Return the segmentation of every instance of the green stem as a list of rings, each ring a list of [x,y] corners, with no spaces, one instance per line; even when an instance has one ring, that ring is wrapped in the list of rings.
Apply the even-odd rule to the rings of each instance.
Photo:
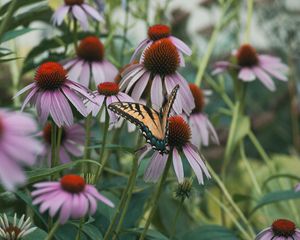
[[[257,139],[254,133],[250,130],[248,134],[250,140],[262,158],[267,165],[273,173],[275,170],[275,169],[272,163],[272,161],[267,154],[264,149],[261,145],[259,141]]]
[[[74,17],[73,19],[73,39],[75,51],[76,51],[78,46],[78,41],[77,30],[78,28],[77,21]]]
[[[198,71],[196,76],[195,83],[196,85],[201,86],[201,84],[204,74],[206,68],[211,55],[216,43],[217,38],[221,29],[223,18],[224,10],[222,10],[221,16],[219,21],[214,29],[214,30],[208,44],[205,54],[199,63]]]
[[[253,11],[253,7],[254,1],[252,0],[247,0],[247,21],[246,26],[245,39],[245,43],[249,43],[250,39],[251,26]]]
[[[57,126],[54,121],[51,121],[51,163],[50,167],[52,168],[56,166],[56,154],[57,138]]]
[[[81,235],[83,223],[84,222],[84,218],[83,216],[80,220],[80,221],[77,233],[76,238],[76,240],[80,240],[81,239]]]
[[[58,128],[57,135],[56,145],[55,156],[55,166],[58,166],[60,162],[60,158],[59,153],[61,143],[62,137],[63,128],[61,127],[62,128]]]
[[[132,195],[136,180],[136,178],[138,170],[138,159],[136,156],[133,163],[132,171],[131,174],[132,176],[129,181],[128,185],[128,189],[126,192],[126,200],[121,214],[119,222],[116,229],[115,234],[113,237],[113,240],[117,239],[125,218],[129,205]]]
[[[132,167],[130,176],[128,180],[127,185],[122,194],[118,207],[110,224],[103,239],[104,240],[108,240],[112,232],[113,228],[116,223],[120,213],[122,208],[124,208],[127,195],[128,190],[129,192],[130,187],[134,185],[136,176],[137,167],[136,165],[137,159],[134,159],[134,161]]]
[[[92,114],[89,114],[86,119],[85,122],[85,128],[86,132],[84,150],[84,159],[90,159],[90,147],[89,149],[91,138],[91,128],[92,118]],[[88,164],[83,163],[81,166],[81,172],[83,173],[87,173],[88,171],[88,167],[86,165]]]
[[[206,163],[207,167],[211,174],[213,179],[214,179],[218,186],[221,190],[222,191],[224,196],[227,200],[234,210],[245,224],[248,228],[249,231],[254,238],[255,234],[250,223],[245,216],[241,210],[236,204],[232,198],[230,194],[226,188],[222,181],[217,174],[213,169],[207,161]]]
[[[172,160],[172,152],[170,151],[164,171],[158,186],[154,196],[152,200],[150,205],[152,208],[148,217],[142,233],[139,239],[140,240],[144,240],[146,236],[148,229],[151,223],[153,217],[155,213],[156,209],[158,205],[159,198],[161,194],[165,180],[166,180],[169,170],[171,166]]]
[[[95,181],[97,182],[104,168],[108,158],[103,158],[104,156],[106,143],[107,139],[107,135],[109,126],[109,115],[107,110],[105,107],[105,120],[103,132],[103,136],[101,150],[99,158],[99,163],[102,165],[97,168],[96,176]]]
[[[16,0],[12,0],[7,11],[7,13],[3,20],[2,19],[2,24],[0,26],[0,43],[1,41],[1,40],[3,36],[3,35],[8,27],[11,19],[14,13],[14,11],[16,7],[18,1]]]
[[[247,157],[246,156],[244,147],[244,143],[242,141],[239,145],[240,153],[241,157],[244,162],[246,168],[252,181],[254,187],[259,195],[263,194],[262,193],[262,191],[260,187],[254,172],[249,162]]]
[[[173,228],[173,230],[169,238],[171,240],[172,240],[176,232],[176,226],[177,222],[181,209],[182,209],[185,198],[183,197],[182,196],[179,206],[177,208],[173,222],[173,224],[171,225]]]
[[[221,175],[223,180],[225,180],[226,174],[226,170],[231,158],[232,153],[234,149],[233,148],[233,142],[236,131],[237,130],[238,120],[240,109],[240,104],[238,100],[235,105],[233,110],[233,114],[232,121],[230,126],[228,140],[225,149],[224,160],[221,171]]]
[[[45,237],[45,240],[52,240],[54,236],[54,235],[57,230],[59,226],[60,225],[59,220],[57,220],[51,229],[47,237]]]
[[[126,9],[125,20],[123,32],[123,40],[122,44],[121,53],[120,61],[123,66],[124,62],[123,64],[124,58],[124,52],[126,44],[126,40],[128,28],[129,12],[129,0],[127,0],[126,3]]]
[[[207,191],[206,192],[215,203],[220,206],[221,209],[225,212],[226,212],[226,216],[228,216],[233,222],[239,230],[244,237],[246,237],[243,239],[252,240],[251,235],[247,233],[247,232],[244,228],[240,223],[238,219],[233,215],[231,210],[225,205],[215,196],[211,193],[212,192]]]

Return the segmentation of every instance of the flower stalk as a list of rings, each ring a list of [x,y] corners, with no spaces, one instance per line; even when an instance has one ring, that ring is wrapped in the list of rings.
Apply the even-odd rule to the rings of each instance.
[[[160,196],[166,179],[170,168],[172,163],[172,150],[170,150],[170,153],[162,176],[156,191],[154,196],[150,204],[150,207],[152,207],[150,211],[150,213],[147,219],[145,224],[144,229],[139,239],[140,240],[144,240],[145,238],[150,225],[153,217],[157,208],[159,199]]]

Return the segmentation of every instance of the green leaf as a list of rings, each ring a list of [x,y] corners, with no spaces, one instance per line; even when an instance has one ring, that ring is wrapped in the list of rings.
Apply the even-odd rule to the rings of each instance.
[[[20,36],[30,32],[34,30],[38,30],[39,29],[29,28],[22,28],[24,29],[13,30],[6,32],[3,36],[0,42],[2,43],[16,38]]]
[[[48,225],[44,218],[43,217],[40,213],[37,207],[32,204],[32,200],[29,196],[24,193],[20,191],[18,191],[14,193],[19,197],[19,198],[25,202],[27,206],[28,206],[33,210],[36,215],[41,221],[44,225],[45,226],[47,227]]]
[[[263,184],[263,188],[265,188],[269,182],[275,179],[282,178],[287,178],[291,179],[296,180],[299,182],[300,182],[300,177],[294,176],[296,175],[288,174],[275,174],[277,175],[273,175],[269,177],[265,180]]]
[[[82,231],[92,240],[96,239],[99,240],[103,239],[103,236],[99,229],[95,226],[90,224],[84,224],[82,228]]]
[[[200,226],[193,230],[180,235],[181,236],[176,238],[176,239],[181,240],[208,240],[216,239],[229,240],[238,240],[238,239],[232,231],[224,227],[216,225],[207,225],[203,226]]]
[[[150,240],[167,240],[170,238],[168,238],[161,233],[155,230],[151,229],[149,229],[146,234],[147,238],[145,239]],[[135,239],[134,237],[138,237],[143,231],[143,229],[141,228],[138,229],[130,229],[126,230],[126,232],[135,234],[134,235],[134,236],[131,235],[131,238],[126,238],[126,234],[124,234],[124,238],[129,239]],[[122,240],[123,238],[123,233],[122,235]]]
[[[284,191],[279,191],[268,193],[261,198],[257,203],[257,204],[251,212],[250,214],[253,214],[255,211],[264,206],[270,204],[286,200],[296,199],[300,198],[300,192],[297,192],[293,190],[288,190]]]
[[[100,166],[102,165],[93,160],[90,160],[87,159],[83,160],[79,160],[61,165],[57,166],[58,167],[48,168],[36,169],[32,171],[28,171],[27,173],[28,181],[27,179],[27,184],[31,184],[38,181],[43,179],[46,177],[51,176],[66,169],[72,168],[73,167],[79,164],[84,163],[92,163]]]
[[[129,153],[133,153],[131,154],[135,153],[136,150],[132,148],[128,147],[121,146],[119,145],[109,144],[104,147],[107,149],[121,151],[127,152]],[[100,144],[98,145],[94,145],[87,148],[94,149],[99,149],[103,146]]]
[[[15,7],[15,11],[20,8],[24,6],[26,6],[36,3],[42,3],[40,2],[46,3],[46,1],[40,0],[18,0]],[[3,5],[0,9],[0,15],[2,15],[6,13],[8,9],[10,4],[11,4],[11,1],[9,1],[9,2]]]

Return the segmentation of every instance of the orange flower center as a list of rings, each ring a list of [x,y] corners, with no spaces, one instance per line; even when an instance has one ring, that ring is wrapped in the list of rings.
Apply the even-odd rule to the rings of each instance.
[[[154,42],[150,47],[145,50],[144,55],[144,65],[147,70],[154,74],[158,74],[162,76],[174,74],[176,71],[179,65],[180,60],[178,52],[176,48],[169,39],[161,39],[161,40]]]
[[[254,66],[258,64],[258,57],[256,51],[251,45],[247,44],[245,44],[240,47],[237,53],[237,60],[239,65],[243,67],[250,67]]]
[[[43,130],[43,136],[45,141],[50,145],[51,145],[51,143],[52,137],[51,139],[52,133],[52,126],[50,122],[48,123],[46,123]],[[61,139],[61,143],[63,143],[63,140],[64,142],[66,135],[66,133],[63,127],[62,132]]]
[[[66,175],[61,178],[60,183],[62,188],[66,191],[72,193],[79,193],[83,191],[85,187],[86,184],[84,179],[81,177],[77,175],[69,174],[71,175]]]
[[[18,239],[18,235],[19,235],[21,231],[18,227],[11,225],[9,225],[9,227],[5,229],[4,228],[4,232],[7,234],[8,233],[10,237],[9,239],[13,240],[17,240]]]
[[[196,84],[190,83],[189,86],[193,96],[194,97],[195,107],[193,110],[193,113],[197,113],[202,112],[205,105],[205,98],[203,92]]]
[[[68,5],[72,6],[73,5],[79,5],[83,4],[84,0],[64,0],[65,4]]]
[[[104,56],[104,47],[101,41],[97,37],[93,36],[89,36],[81,40],[81,41],[77,49],[77,56],[87,61],[102,61]]]
[[[148,36],[151,40],[155,41],[164,38],[169,37],[171,35],[170,28],[168,26],[164,25],[156,24],[158,25],[154,25],[148,28]]]
[[[286,219],[278,219],[272,223],[272,230],[275,236],[286,237],[286,238],[289,237],[293,236],[293,235],[295,232],[296,228],[295,224],[291,221]]]
[[[117,95],[119,92],[119,85],[117,83],[111,82],[106,82],[99,84],[97,88],[98,88],[98,90],[99,94],[107,96]]]
[[[55,90],[61,87],[66,80],[67,78],[67,72],[59,63],[53,62],[46,62],[39,66],[37,70],[34,78],[37,83],[37,85],[41,88],[45,90]]]
[[[170,147],[175,147],[181,149],[184,145],[190,141],[191,135],[191,131],[189,126],[185,120],[180,116],[173,116],[169,118],[169,128],[168,143]]]

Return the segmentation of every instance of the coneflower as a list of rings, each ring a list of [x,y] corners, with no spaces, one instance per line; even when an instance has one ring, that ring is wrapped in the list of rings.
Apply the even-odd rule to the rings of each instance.
[[[79,21],[80,24],[83,30],[88,30],[89,26],[87,17],[90,16],[96,20],[96,21],[100,22],[104,20],[103,18],[98,11],[89,5],[85,3],[84,4],[84,0],[64,0],[64,5],[57,9],[54,14],[53,13],[52,20],[54,25],[61,25],[65,17],[69,14],[73,18]]]
[[[137,60],[138,55],[142,50],[142,56],[143,56],[145,49],[146,49],[156,41],[165,38],[169,39],[174,45],[177,48],[180,60],[180,66],[184,66],[184,59],[182,53],[186,54],[186,55],[190,56],[192,53],[191,49],[182,41],[179,39],[171,35],[171,31],[169,27],[166,25],[157,24],[152,26],[148,28],[148,38],[144,39],[138,46],[135,50],[131,59],[131,62],[135,60]]]
[[[90,79],[92,77],[97,85],[104,82],[113,82],[116,75],[117,75],[118,71],[116,67],[104,58],[104,46],[101,41],[97,37],[93,36],[89,36],[81,40],[81,41],[77,49],[77,57],[70,60],[64,66],[69,72],[69,78],[73,81],[80,82],[84,87],[89,87]]]
[[[173,106],[173,110],[178,114],[185,113],[189,115],[194,107],[194,101],[187,82],[177,71],[180,62],[180,58],[177,50],[173,43],[167,37],[154,42],[145,50],[141,59],[140,63],[134,64],[125,69],[122,75],[121,85],[121,89],[124,89],[126,93],[131,93],[131,96],[134,100],[139,102],[146,89],[150,89],[151,103],[153,108],[157,110],[163,105],[165,95],[170,94],[172,90],[176,85],[180,85],[176,99]]]
[[[58,213],[60,223],[63,224],[70,218],[75,219],[79,219],[89,214],[91,215],[95,213],[97,208],[97,200],[98,200],[111,207],[114,207],[114,204],[108,199],[99,193],[96,188],[92,185],[86,184],[85,180],[81,177],[73,174],[69,174],[62,177],[60,181],[54,182],[42,182],[34,184],[35,190],[32,192],[33,202],[34,205],[40,205],[39,211],[43,213],[49,210],[49,214],[52,218]]]
[[[189,117],[189,123],[191,128],[192,136],[192,143],[198,147],[201,145],[206,146],[210,145],[209,144],[209,140],[216,144],[219,144],[219,140],[216,132],[213,126],[209,120],[207,115],[205,114],[203,110],[205,105],[205,98],[203,90],[202,90],[195,84],[190,83],[189,86],[193,95],[195,103],[195,107]]]
[[[73,115],[69,101],[83,116],[87,115],[86,107],[84,106],[82,98],[86,98],[93,101],[88,89],[81,85],[68,79],[66,70],[58,63],[54,62],[46,62],[39,66],[35,75],[34,82],[25,87],[15,95],[18,96],[29,90],[30,90],[22,105],[22,111],[29,102],[36,106],[39,118],[42,124],[44,125],[49,115],[50,115],[56,124],[60,127],[65,125],[70,126],[73,124]]]
[[[173,116],[169,118],[169,127],[168,144],[172,155],[173,167],[179,183],[182,183],[184,180],[184,172],[181,155],[184,155],[187,160],[195,173],[199,184],[204,184],[204,179],[203,174],[208,178],[210,178],[210,175],[206,166],[203,160],[199,154],[198,149],[190,142],[191,136],[191,130],[189,126],[185,120],[180,116]],[[157,151],[155,151],[145,172],[144,176],[144,180],[148,182],[156,182],[159,178],[163,172],[168,158],[168,154],[161,154]],[[140,160],[151,150],[151,146],[146,146],[139,154],[141,153]]]
[[[268,55],[258,54],[252,46],[248,44],[244,44],[234,53],[235,61],[234,63],[229,61],[220,61],[215,63],[214,70],[213,74],[217,74],[223,72],[229,68],[238,71],[238,78],[243,81],[249,82],[258,79],[271,91],[274,91],[276,88],[274,83],[271,77],[277,78],[282,81],[287,81],[286,73],[288,69],[287,65],[283,64],[279,58]]]

